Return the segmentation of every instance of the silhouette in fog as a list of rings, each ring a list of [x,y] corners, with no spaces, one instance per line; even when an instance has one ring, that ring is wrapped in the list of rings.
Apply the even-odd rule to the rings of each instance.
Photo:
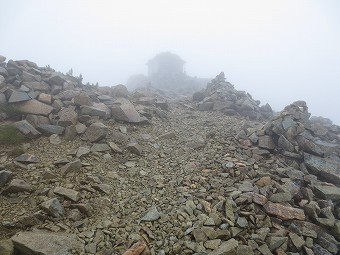
[[[170,52],[164,52],[157,55],[152,59],[147,62],[148,70],[148,75],[151,77],[155,75],[166,76],[172,76],[182,74],[184,73],[184,67],[185,61],[183,60],[177,55]]]

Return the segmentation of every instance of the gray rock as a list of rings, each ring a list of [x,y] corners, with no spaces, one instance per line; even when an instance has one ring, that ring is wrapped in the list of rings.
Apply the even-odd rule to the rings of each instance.
[[[20,132],[29,138],[31,138],[31,139],[39,137],[42,134],[37,130],[26,120],[22,120],[14,123],[14,126],[19,129]]]
[[[33,99],[28,101],[15,103],[15,107],[20,111],[23,113],[34,114],[38,115],[42,115],[46,116],[50,114],[54,108],[51,106],[38,101],[38,100]]]
[[[80,114],[83,115],[97,116],[102,117],[106,117],[107,114],[106,111],[92,106],[88,106],[84,105],[80,107]]]
[[[45,82],[31,81],[33,82],[25,82],[22,84],[26,87],[32,89],[30,90],[39,91],[48,92],[50,90],[50,86]]]
[[[80,147],[79,147],[77,151],[76,156],[77,157],[79,158],[90,153],[91,149],[90,151],[90,148],[82,146]]]
[[[87,127],[85,127],[87,126],[81,123],[77,123],[75,127],[76,127],[76,130],[77,134],[81,134],[85,133]]]
[[[306,153],[304,153],[304,160],[307,167],[312,174],[318,175],[322,177],[328,181],[332,183],[340,184],[340,160],[327,158],[323,158]]]
[[[53,198],[46,201],[41,204],[40,205],[41,209],[48,213],[51,216],[57,218],[64,216],[64,210],[63,206],[62,206],[57,198]]]
[[[64,127],[56,125],[52,125],[42,124],[43,125],[39,125],[37,128],[38,131],[47,136],[49,136],[53,134],[62,135],[64,133],[65,129]]]
[[[14,161],[25,163],[39,163],[40,161],[36,156],[31,154],[25,153],[15,158],[14,157]]]
[[[194,229],[193,228],[192,233],[194,237],[196,242],[203,242],[208,240],[207,236],[205,234],[201,229]]]
[[[74,99],[74,103],[79,106],[91,106],[93,105],[93,101],[86,93],[82,92],[81,93],[75,96]]]
[[[66,174],[77,172],[81,169],[82,165],[81,161],[78,159],[74,161],[73,161],[69,163],[68,163],[60,168],[60,171],[63,176],[68,175]]]
[[[124,152],[123,151],[119,146],[112,142],[109,142],[109,145],[113,152],[120,153]]]
[[[5,194],[15,193],[24,192],[32,192],[33,190],[30,184],[29,184],[23,180],[19,179],[13,179],[8,185],[2,193]]]
[[[8,170],[1,170],[0,173],[0,189],[14,176],[13,172],[12,172]]]
[[[314,244],[313,249],[314,254],[317,255],[332,255],[332,253],[330,253],[330,252],[319,245],[318,244]]]
[[[5,68],[0,66],[0,75],[4,77],[7,77],[8,76],[8,72]]]
[[[49,138],[50,143],[54,145],[57,145],[61,143],[61,140],[58,134],[52,134]]]
[[[116,100],[114,104],[111,109],[112,117],[117,120],[122,121],[133,123],[137,123],[145,121],[145,118],[142,118],[133,105],[129,100],[123,98],[119,98],[121,99]]]
[[[102,152],[109,151],[110,149],[110,147],[106,144],[104,144],[94,143],[91,148],[90,150],[93,152]]]
[[[47,125],[51,124],[49,118],[45,116],[36,115],[28,114],[26,117],[26,119],[32,126],[36,128],[37,126],[42,125]]]
[[[227,241],[222,243],[219,247],[210,253],[208,254],[211,255],[235,255],[237,254],[237,250],[239,245],[237,241],[233,238]]]
[[[0,56],[0,63],[5,62],[6,59],[7,58],[1,55]]]
[[[140,219],[140,222],[145,221],[154,221],[158,220],[161,216],[161,212],[160,214],[155,206],[151,206],[153,207]]]
[[[292,194],[289,192],[284,192],[280,193],[276,193],[271,195],[270,197],[270,201],[276,203],[288,202],[292,200]]]
[[[49,79],[48,82],[50,85],[54,85],[63,86],[63,85],[66,80],[64,75],[60,73],[55,72],[55,73],[52,74]]]
[[[64,233],[60,233],[41,231],[35,231],[33,232],[20,232],[15,235],[11,238],[14,244],[15,249],[19,251],[21,254],[32,255],[70,255],[75,253],[80,254],[79,253],[83,252],[83,246],[81,242],[76,235],[72,234]]]
[[[299,250],[301,250],[301,249],[305,244],[305,243],[304,239],[295,233],[289,233],[289,237],[294,246]]]
[[[142,146],[135,142],[132,142],[128,144],[126,148],[128,150],[132,153],[138,155],[142,155],[143,150]]]
[[[275,148],[275,144],[271,136],[270,136],[264,135],[266,136],[259,136],[258,145],[261,148],[269,149],[271,150]]]
[[[259,252],[263,255],[272,255],[272,253],[267,245],[268,244],[264,244],[262,245],[257,248]]]
[[[56,187],[53,192],[56,194],[64,197],[75,202],[77,202],[79,201],[81,197],[79,192],[75,191],[75,190],[62,187]]]
[[[92,123],[87,129],[84,135],[90,142],[95,142],[105,138],[107,134],[108,130],[108,128],[102,123]]]
[[[327,186],[317,185],[313,185],[313,187],[315,194],[319,196],[324,199],[331,200],[340,200],[340,188],[335,186]]]
[[[119,84],[120,85],[113,86],[112,91],[113,96],[117,98],[121,97],[123,98],[127,98],[128,96],[128,91],[126,87],[126,86]]]
[[[77,120],[78,116],[77,112],[71,107],[67,107],[69,108],[63,108],[60,112],[59,110],[58,117],[59,115],[58,125],[65,127],[77,124]]]
[[[27,101],[32,99],[26,92],[20,91],[13,91],[9,99],[8,98],[8,103],[13,103]]]

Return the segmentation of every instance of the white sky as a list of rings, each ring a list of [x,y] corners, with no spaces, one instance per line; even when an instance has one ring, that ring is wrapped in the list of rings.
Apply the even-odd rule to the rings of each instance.
[[[75,74],[82,73],[85,81],[110,86],[125,82],[131,74],[147,73],[145,63],[156,54],[166,50],[180,55],[186,62],[186,72],[192,76],[213,78],[221,71],[225,72],[228,80],[235,85],[236,89],[248,91],[253,97],[264,103],[268,102],[275,110],[280,111],[285,106],[296,100],[305,100],[312,114],[331,118],[336,124],[340,124],[340,1],[336,0],[192,0],[106,0],[3,0],[1,4],[0,27],[0,54],[10,59],[28,59],[43,67],[48,64],[53,68],[66,73],[72,67]]]

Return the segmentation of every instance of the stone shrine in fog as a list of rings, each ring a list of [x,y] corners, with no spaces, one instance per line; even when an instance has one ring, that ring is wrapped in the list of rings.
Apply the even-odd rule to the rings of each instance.
[[[164,52],[157,55],[153,58],[147,62],[148,70],[148,74],[150,77],[153,76],[172,76],[182,74],[184,73],[184,67],[185,61],[182,60],[178,55],[168,52]]]

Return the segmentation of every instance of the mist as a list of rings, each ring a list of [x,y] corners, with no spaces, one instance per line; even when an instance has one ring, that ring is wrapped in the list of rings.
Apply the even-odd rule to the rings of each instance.
[[[147,74],[146,62],[160,52],[169,51],[178,55],[186,61],[185,70],[188,75],[211,79],[224,70],[228,81],[235,85],[235,89],[247,91],[263,104],[268,102],[277,112],[295,100],[305,100],[312,115],[330,118],[336,124],[340,125],[340,116],[337,111],[340,107],[340,23],[340,3],[336,1],[297,0],[275,1],[277,0],[205,1],[189,0],[185,1],[171,0],[122,1],[52,0],[48,1],[30,0],[26,1],[12,0],[1,3],[0,30],[0,54],[12,60],[27,59],[35,62],[40,66],[49,65],[56,70],[66,72],[72,68],[75,75],[81,73],[85,82],[97,83],[101,86],[111,86],[125,83],[132,74]]]

